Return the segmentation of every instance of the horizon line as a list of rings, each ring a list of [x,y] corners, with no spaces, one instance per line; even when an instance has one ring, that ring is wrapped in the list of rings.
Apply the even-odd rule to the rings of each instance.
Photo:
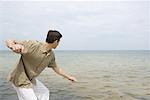
[[[91,50],[85,50],[87,49],[83,50],[84,49],[80,50],[74,50],[72,49],[68,50],[70,49],[66,50],[58,50],[52,49],[55,51],[150,51],[149,49],[121,49],[123,50],[119,49],[121,50],[117,49],[110,49],[102,50],[104,49],[98,50],[93,50],[95,49]],[[0,51],[10,51],[12,50],[0,49]]]

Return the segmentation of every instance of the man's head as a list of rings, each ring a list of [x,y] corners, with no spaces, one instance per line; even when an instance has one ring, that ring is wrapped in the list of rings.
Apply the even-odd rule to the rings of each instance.
[[[52,48],[56,49],[55,48],[57,47],[62,36],[61,33],[55,30],[49,30],[47,35],[46,40],[47,43],[52,45]]]

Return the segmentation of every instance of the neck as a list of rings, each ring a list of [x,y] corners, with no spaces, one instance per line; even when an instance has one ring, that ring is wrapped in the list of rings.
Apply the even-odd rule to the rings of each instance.
[[[53,45],[49,43],[45,43],[46,50],[50,50],[54,47],[51,46]]]

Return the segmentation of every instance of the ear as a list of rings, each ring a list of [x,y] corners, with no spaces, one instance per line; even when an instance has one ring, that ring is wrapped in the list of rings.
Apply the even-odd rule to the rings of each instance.
[[[56,40],[52,43],[58,43],[58,40]]]

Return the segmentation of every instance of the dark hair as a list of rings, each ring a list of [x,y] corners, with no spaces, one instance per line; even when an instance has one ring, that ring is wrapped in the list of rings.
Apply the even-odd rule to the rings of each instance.
[[[52,43],[57,40],[60,41],[61,36],[62,37],[61,33],[55,30],[49,30],[47,35],[46,42],[48,43]]]

